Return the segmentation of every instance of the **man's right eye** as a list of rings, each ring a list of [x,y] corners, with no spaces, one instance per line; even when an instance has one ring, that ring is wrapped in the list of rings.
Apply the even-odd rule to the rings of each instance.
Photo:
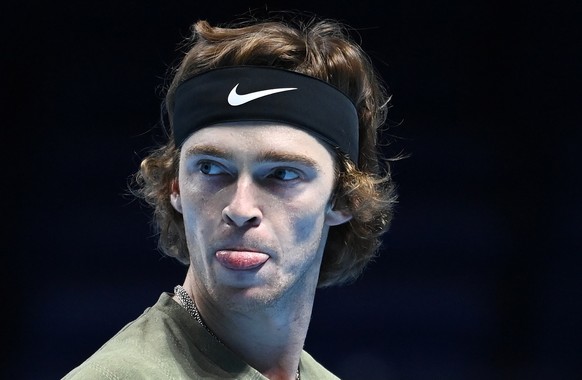
[[[226,173],[226,170],[220,165],[214,162],[206,161],[202,161],[198,163],[198,165],[200,172],[206,175],[218,175]]]

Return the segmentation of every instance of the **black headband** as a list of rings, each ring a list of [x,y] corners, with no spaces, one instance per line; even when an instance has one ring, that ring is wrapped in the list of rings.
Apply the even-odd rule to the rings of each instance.
[[[204,127],[220,123],[239,121],[265,121],[285,123],[308,131],[345,153],[357,164],[358,154],[358,118],[356,108],[348,97],[331,85],[319,79],[291,71],[262,66],[234,66],[211,70],[195,76],[180,84],[176,90],[173,112],[173,128],[175,143],[178,148],[194,132]]]

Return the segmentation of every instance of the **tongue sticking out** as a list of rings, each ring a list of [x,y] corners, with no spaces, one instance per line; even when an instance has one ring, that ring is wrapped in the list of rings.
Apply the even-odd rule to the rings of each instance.
[[[229,250],[225,251],[217,251],[215,256],[220,263],[227,268],[234,270],[247,270],[255,268],[263,264],[268,260],[270,256],[264,253],[248,251],[234,251]]]

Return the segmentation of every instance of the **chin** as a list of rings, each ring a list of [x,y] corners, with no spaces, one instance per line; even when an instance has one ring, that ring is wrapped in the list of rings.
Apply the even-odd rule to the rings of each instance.
[[[261,286],[239,287],[225,287],[215,292],[215,296],[218,302],[232,310],[241,311],[247,311],[258,310],[275,306],[277,303],[282,301],[287,290],[285,287],[275,286],[276,287],[263,285]]]

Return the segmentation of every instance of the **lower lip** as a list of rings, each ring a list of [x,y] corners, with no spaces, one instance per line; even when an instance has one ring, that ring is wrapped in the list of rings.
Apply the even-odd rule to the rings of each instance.
[[[229,269],[241,271],[250,270],[260,267],[271,257],[263,252],[244,251],[228,250],[221,250],[216,252],[215,256],[218,262],[223,266]]]

